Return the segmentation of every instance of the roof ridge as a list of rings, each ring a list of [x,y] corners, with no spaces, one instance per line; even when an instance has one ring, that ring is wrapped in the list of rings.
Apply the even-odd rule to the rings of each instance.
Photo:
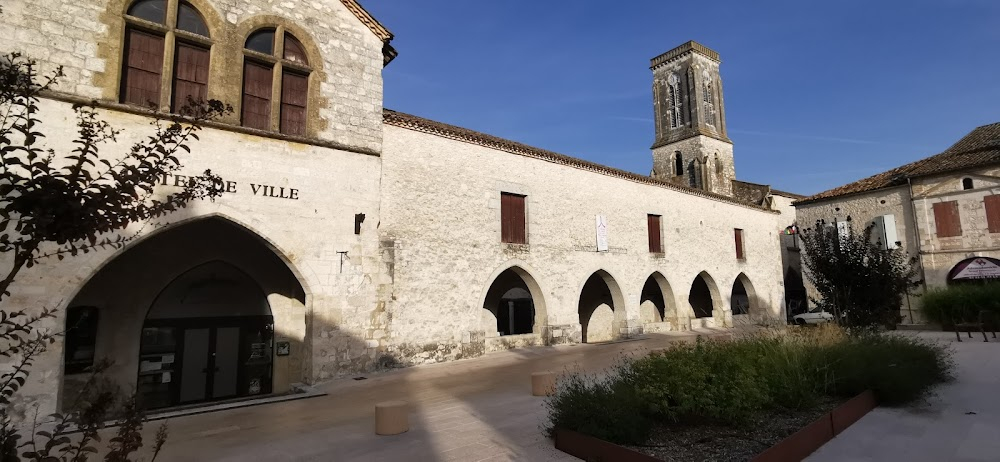
[[[777,213],[776,211],[719,194],[683,186],[646,176],[547,150],[480,132],[420,117],[386,108],[383,108],[383,118],[386,123],[403,128],[419,131],[462,141],[523,156],[536,158],[559,164],[568,165],[606,175],[666,188],[759,210]]]

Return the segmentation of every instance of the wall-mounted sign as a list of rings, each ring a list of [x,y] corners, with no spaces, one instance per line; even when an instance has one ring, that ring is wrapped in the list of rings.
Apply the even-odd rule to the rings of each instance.
[[[295,200],[299,200],[299,190],[295,188],[285,187],[279,187],[263,184],[253,183],[249,183],[249,191],[255,196]],[[182,187],[200,177],[176,174],[164,174],[162,179],[159,185],[168,186]],[[238,193],[239,185],[236,181],[223,181],[221,186],[224,193]],[[243,187],[242,191],[247,191]]]
[[[996,279],[1000,278],[1000,260],[994,258],[984,257],[973,257],[960,262],[948,273],[948,280],[953,281],[983,279]]]
[[[290,342],[286,341],[280,341],[276,343],[276,356],[286,356],[290,355]]]
[[[597,252],[605,252],[609,250],[608,243],[608,226],[606,217],[602,215],[596,215],[596,230]]]

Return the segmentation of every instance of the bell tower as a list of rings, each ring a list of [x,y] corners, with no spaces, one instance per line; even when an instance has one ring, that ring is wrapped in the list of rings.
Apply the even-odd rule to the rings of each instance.
[[[653,98],[656,138],[651,148],[653,155],[652,177],[732,197],[732,182],[735,178],[732,140],[727,137],[722,86],[719,70],[720,60],[718,53],[694,41],[689,41],[652,59],[650,67],[653,73]]]

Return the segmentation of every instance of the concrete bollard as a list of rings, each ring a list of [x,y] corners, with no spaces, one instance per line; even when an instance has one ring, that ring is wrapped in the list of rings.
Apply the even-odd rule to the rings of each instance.
[[[532,392],[532,396],[548,396],[555,393],[557,375],[553,372],[536,372],[531,374]]]
[[[387,401],[378,403],[375,405],[375,433],[378,435],[394,435],[403,433],[409,431],[409,424],[408,420],[409,412],[409,406],[407,402],[403,401]]]

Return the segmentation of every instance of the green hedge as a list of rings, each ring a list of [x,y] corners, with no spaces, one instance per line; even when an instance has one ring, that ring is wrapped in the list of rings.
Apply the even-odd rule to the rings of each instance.
[[[757,335],[730,341],[699,340],[694,344],[681,344],[659,353],[623,362],[600,377],[569,374],[561,380],[555,394],[548,400],[550,433],[556,427],[569,429],[621,444],[642,444],[647,438],[651,423],[658,422],[678,424],[720,423],[738,425],[750,422],[755,414],[766,409],[809,409],[826,397],[850,397],[871,388],[883,405],[905,404],[924,397],[935,384],[948,380],[953,366],[947,348],[914,337],[887,333],[865,333],[849,336],[835,328],[813,329],[798,335]]]
[[[921,302],[921,310],[927,320],[949,327],[954,322],[974,321],[978,318],[980,311],[989,311],[994,319],[1000,319],[1000,283],[990,283],[988,284],[965,284],[952,286],[942,289],[932,290],[923,296]]]

